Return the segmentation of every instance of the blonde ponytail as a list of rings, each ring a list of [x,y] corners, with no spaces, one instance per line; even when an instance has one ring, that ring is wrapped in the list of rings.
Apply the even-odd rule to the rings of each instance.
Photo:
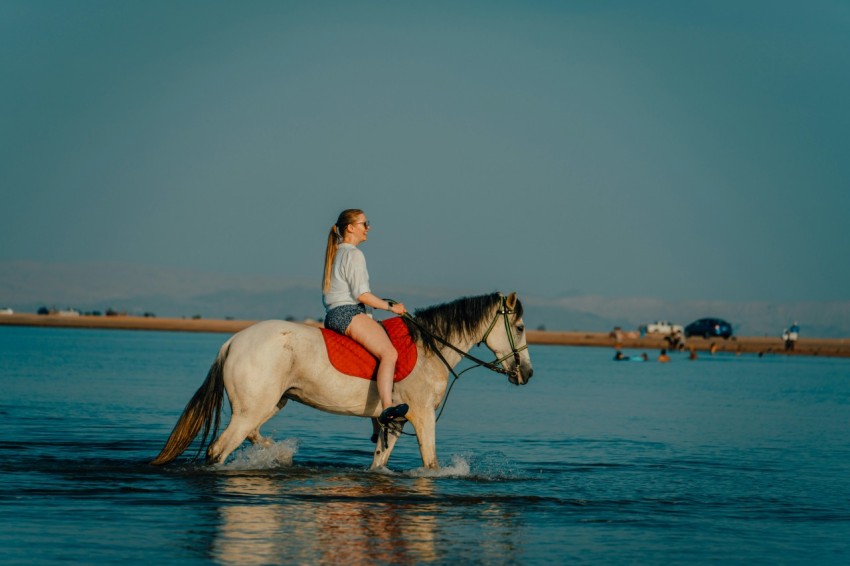
[[[359,209],[346,209],[339,215],[336,223],[331,228],[328,236],[325,259],[322,288],[324,294],[330,290],[330,283],[331,279],[333,262],[336,254],[338,244],[343,241],[343,235],[348,225],[355,221],[357,217],[364,212]]]
[[[341,238],[338,237],[339,232],[337,226],[333,225],[328,236],[325,259],[325,263],[323,277],[322,292],[327,293],[330,288],[331,275],[333,262],[336,254],[337,246]]]

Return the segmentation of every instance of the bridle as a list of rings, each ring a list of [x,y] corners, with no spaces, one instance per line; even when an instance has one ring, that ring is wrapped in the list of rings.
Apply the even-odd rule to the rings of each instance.
[[[500,295],[500,307],[491,323],[478,344],[485,343],[490,334],[495,327],[500,315],[502,315],[506,333],[512,352],[487,364],[481,364],[491,370],[508,375],[512,373],[518,377],[520,365],[520,352],[528,348],[527,344],[517,349],[515,338],[510,325],[509,315],[515,314],[515,309],[507,305],[507,297]],[[499,365],[510,356],[514,356],[515,368],[514,372],[509,372]],[[466,356],[471,359],[471,356]]]

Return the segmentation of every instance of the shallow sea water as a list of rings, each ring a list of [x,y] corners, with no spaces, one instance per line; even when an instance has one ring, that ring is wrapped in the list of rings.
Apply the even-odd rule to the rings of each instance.
[[[414,437],[401,438],[385,472],[368,472],[372,448],[369,421],[329,415],[291,403],[263,428],[276,442],[268,450],[245,446],[223,466],[207,467],[183,459],[163,468],[149,466],[227,335],[207,334],[0,327],[0,511],[0,563],[11,564],[87,563],[346,564],[406,564],[462,562],[475,564],[610,563],[848,563],[850,548],[850,360],[772,356],[704,355],[694,362],[675,354],[669,364],[612,361],[607,349],[531,346],[535,374],[528,386],[512,387],[505,378],[480,369],[468,372],[455,384],[437,429],[440,472],[423,471]]]

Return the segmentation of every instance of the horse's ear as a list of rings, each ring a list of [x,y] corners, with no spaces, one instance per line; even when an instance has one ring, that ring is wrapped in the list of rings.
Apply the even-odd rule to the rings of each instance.
[[[507,307],[508,308],[512,310],[515,308],[517,300],[516,293],[517,292],[512,292],[507,298],[505,303]]]

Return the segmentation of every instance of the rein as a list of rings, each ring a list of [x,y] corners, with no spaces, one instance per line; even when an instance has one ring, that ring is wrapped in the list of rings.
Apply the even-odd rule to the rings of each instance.
[[[519,375],[520,369],[520,359],[519,354],[528,347],[527,345],[517,348],[514,336],[510,326],[509,315],[514,314],[515,310],[507,305],[505,296],[500,296],[500,306],[484,334],[477,344],[486,343],[501,314],[512,352],[489,363],[458,348],[442,337],[435,335],[417,321],[415,317],[407,313],[400,315],[413,324],[425,335],[457,353],[462,357],[471,361],[475,364],[457,374],[454,369],[439,349],[434,349],[437,355],[454,378],[447,391],[436,419],[438,421],[445,407],[450,391],[454,384],[465,372],[480,367],[484,367],[496,373],[507,375]],[[515,362],[515,370],[511,371],[505,369],[499,364],[513,355]],[[391,299],[385,299],[391,306],[397,303]]]

